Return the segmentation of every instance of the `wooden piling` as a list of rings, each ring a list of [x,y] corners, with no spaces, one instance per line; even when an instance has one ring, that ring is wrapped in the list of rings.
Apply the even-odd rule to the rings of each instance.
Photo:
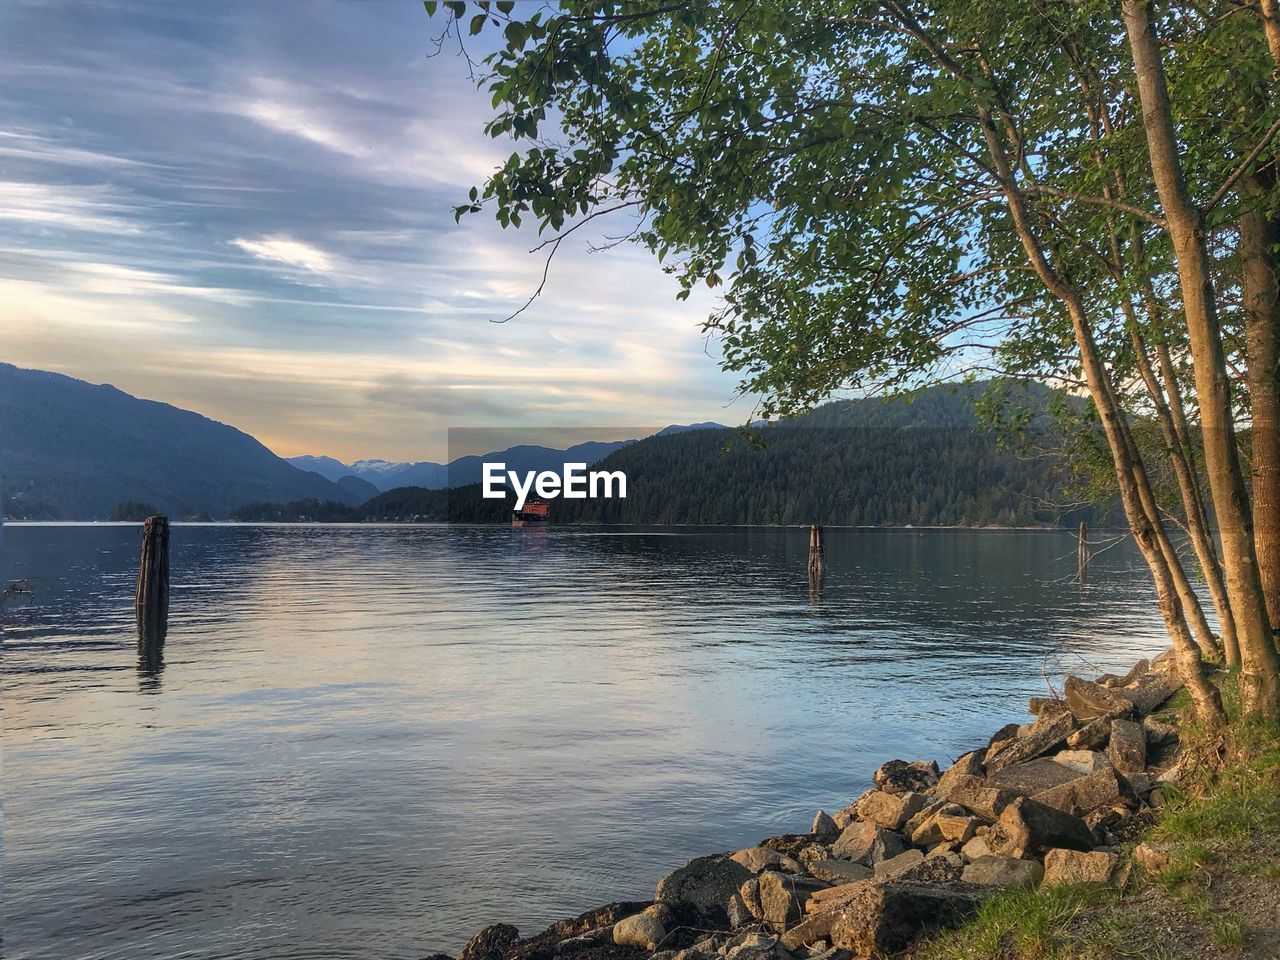
[[[1087,524],[1083,521],[1079,524],[1078,535],[1078,579],[1083,582],[1086,579],[1088,563],[1090,558],[1090,553],[1087,540]]]
[[[808,568],[810,573],[823,573],[825,566],[825,549],[822,525],[812,524],[810,530]]]
[[[161,515],[155,515],[146,519],[143,525],[139,573],[135,597],[135,605],[139,642],[150,644],[162,642],[166,631],[169,602],[169,519]]]

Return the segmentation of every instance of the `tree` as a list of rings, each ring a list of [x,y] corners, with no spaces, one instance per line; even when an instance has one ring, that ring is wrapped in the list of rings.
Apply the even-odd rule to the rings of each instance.
[[[761,400],[766,417],[802,412],[841,387],[890,389],[987,370],[1069,385],[1089,395],[1129,526],[1152,572],[1161,611],[1197,709],[1208,723],[1222,714],[1200,660],[1220,653],[1165,526],[1175,509],[1190,528],[1207,578],[1226,573],[1214,602],[1236,629],[1248,711],[1261,715],[1280,713],[1280,674],[1266,627],[1264,597],[1234,421],[1241,391],[1226,375],[1226,338],[1214,298],[1218,286],[1230,285],[1205,233],[1207,206],[1239,220],[1240,177],[1255,170],[1273,132],[1270,113],[1221,116],[1218,86],[1165,84],[1162,51],[1137,0],[1123,3],[1123,23],[1109,4],[949,0],[929,2],[838,2],[814,6],[734,0],[695,4],[570,0],[519,20],[511,4],[474,4],[466,30],[501,29],[503,40],[484,74],[497,113],[487,129],[525,144],[456,213],[491,210],[504,226],[536,221],[549,259],[567,236],[604,215],[632,217],[623,236],[648,247],[688,291],[702,282],[724,294],[706,329],[721,338],[725,362]],[[1198,81],[1225,36],[1248,54],[1244,79],[1269,56],[1260,11],[1247,7],[1235,18],[1210,17],[1175,7],[1180,68]],[[1153,453],[1176,467],[1179,505],[1162,498],[1134,425],[1135,406],[1157,412],[1165,447]],[[1224,548],[1219,558],[1207,530],[1193,419],[1198,410],[1212,506]],[[1200,208],[1190,201],[1192,185],[1213,201]],[[1263,149],[1237,156],[1240,143],[1261,144]],[[467,6],[448,4],[459,24]]]

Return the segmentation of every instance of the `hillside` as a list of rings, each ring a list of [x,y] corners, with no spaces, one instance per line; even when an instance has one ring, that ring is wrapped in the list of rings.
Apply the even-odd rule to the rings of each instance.
[[[300,470],[275,455],[254,438],[230,426],[167,404],[137,398],[108,385],[95,385],[59,374],[23,369],[0,362],[0,469],[6,516],[33,519],[105,519],[121,501],[143,501],[176,517],[204,514],[216,518],[229,516],[232,509],[246,502],[310,498],[358,504],[366,491],[354,493],[316,474]]]

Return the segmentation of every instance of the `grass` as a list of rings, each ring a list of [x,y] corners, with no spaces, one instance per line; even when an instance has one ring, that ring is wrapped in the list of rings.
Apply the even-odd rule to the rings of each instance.
[[[1225,873],[1280,880],[1280,865],[1273,853],[1280,844],[1280,724],[1241,723],[1233,676],[1222,677],[1223,703],[1232,722],[1225,731],[1203,731],[1190,719],[1189,700],[1183,691],[1161,710],[1161,719],[1175,720],[1181,710],[1182,746],[1204,760],[1182,784],[1165,790],[1158,821],[1145,840],[1168,848],[1172,864],[1153,878],[1135,871],[1128,891],[1074,886],[1042,887],[1035,891],[1001,893],[985,903],[971,922],[922,946],[915,955],[924,960],[1102,960],[1106,958],[1165,960],[1188,955],[1186,950],[1154,939],[1136,900],[1128,894],[1152,882],[1168,894],[1169,905],[1201,932],[1207,946],[1234,953],[1246,949],[1250,928],[1225,905],[1214,900],[1212,881]]]

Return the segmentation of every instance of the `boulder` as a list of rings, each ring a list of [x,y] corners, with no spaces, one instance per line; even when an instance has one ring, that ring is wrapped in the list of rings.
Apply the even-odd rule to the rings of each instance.
[[[637,913],[651,905],[651,901],[622,901],[608,904],[588,911],[574,918],[560,920],[553,923],[537,938],[558,941],[583,935],[591,931],[610,926],[619,920]]]
[[[997,744],[1016,738],[1021,734],[1023,728],[1021,724],[1015,723],[1007,723],[996,731],[990,738],[988,742],[988,750],[995,748]],[[1033,710],[1029,712],[1037,712]]]
[[[1178,726],[1163,721],[1154,716],[1147,716],[1143,718],[1142,724],[1147,743],[1151,746],[1160,746],[1179,741],[1179,736]]]
[[[916,863],[896,873],[892,876],[877,880],[878,883],[887,880],[906,883],[936,885],[950,884],[959,881],[965,863],[958,854],[951,852],[941,852],[936,855],[931,853]]]
[[[785,834],[767,838],[761,841],[757,845],[798,859],[805,848],[813,844],[815,838],[810,834]]]
[[[803,868],[801,863],[791,857],[768,848],[762,847],[754,847],[738,851],[731,855],[730,859],[742,865],[753,873],[758,873],[766,869],[775,869],[791,873],[803,873]]]
[[[899,876],[911,868],[921,864],[925,858],[924,853],[917,849],[909,849],[898,855],[875,864],[874,874],[877,879],[891,879]]]
[[[1146,770],[1146,740],[1142,725],[1130,720],[1114,719],[1112,723],[1108,751],[1108,757],[1113,767],[1123,774],[1137,773]]]
[[[856,820],[856,815],[855,804],[851,804],[838,812],[831,817],[839,830],[843,831]]]
[[[756,931],[746,931],[725,945],[724,955],[725,960],[776,960],[778,956],[778,937]]]
[[[1098,751],[1085,749],[1071,749],[1058,752],[1051,758],[1054,762],[1077,771],[1082,774],[1091,774],[1103,769],[1110,769],[1110,763],[1104,754]]]
[[[742,884],[736,896],[743,904],[748,913],[757,919],[763,919],[763,909],[759,894],[759,878],[754,877]]]
[[[1183,685],[1175,677],[1162,674],[1147,673],[1133,682],[1113,691],[1129,702],[1137,715],[1144,716],[1152,712],[1168,700]]]
[[[923,793],[911,792],[893,794],[878,790],[873,790],[863,796],[856,804],[857,813],[860,819],[871,822],[890,830],[901,830],[905,823],[926,806],[928,799]]]
[[[849,951],[856,960],[891,955],[909,946],[918,939],[941,928],[958,925],[974,913],[981,902],[981,892],[969,889],[936,887],[902,883],[888,883],[868,886],[843,907],[831,930],[831,941],[835,946]]]
[[[517,928],[508,924],[496,924],[483,929],[467,943],[459,954],[458,960],[500,960],[506,952],[519,941],[519,933]]]
[[[1015,763],[1021,763],[1039,756],[1062,743],[1075,727],[1075,719],[1069,711],[1046,712],[1034,723],[1026,735],[994,744],[988,751],[984,761],[989,778],[996,772]]]
[[[655,900],[694,914],[703,926],[717,926],[727,923],[727,907],[730,899],[754,875],[746,867],[726,857],[713,855],[694,859],[666,876],[657,885]]]
[[[1114,690],[1075,676],[1067,676],[1063,690],[1064,696],[1072,713],[1081,721],[1089,720],[1100,717],[1124,715],[1132,712],[1132,703],[1122,697]]]
[[[872,869],[862,864],[840,859],[824,859],[812,862],[808,866],[809,873],[819,879],[834,884],[843,884],[868,878],[872,875]]]
[[[862,880],[820,890],[814,892],[805,905],[806,912],[812,914],[831,910],[846,903],[859,893],[864,887],[874,881],[868,880]]]
[[[776,928],[781,930],[800,920],[804,913],[804,904],[815,891],[826,888],[827,884],[815,879],[798,877],[768,870],[759,876],[759,900],[763,918]]]
[[[962,857],[967,861],[971,862],[993,854],[984,836],[976,836],[964,844],[960,852]]]
[[[914,829],[910,836],[912,844],[922,847],[930,847],[947,839],[942,830],[942,822],[967,815],[967,811],[958,804],[950,803],[945,803]]]
[[[1068,736],[1065,744],[1072,750],[1095,750],[1105,746],[1110,733],[1110,724],[1111,716],[1107,714],[1091,720]]]
[[[726,909],[727,916],[730,929],[736,930],[754,923],[759,918],[749,910],[740,892],[731,897]]]
[[[978,828],[988,821],[963,813],[954,813],[940,812],[935,819],[935,823],[944,840],[961,846],[974,837]]]
[[[811,915],[782,934],[780,941],[784,948],[795,951],[830,937],[832,928],[839,917],[839,910],[832,909]]]
[[[812,823],[810,833],[823,839],[834,839],[839,835],[840,829],[832,817],[822,810],[818,810]]]
[[[964,808],[977,815],[989,820],[996,820],[1005,807],[1018,796],[1010,791],[991,785],[985,780],[971,776],[963,776],[955,779],[949,784],[945,799]]]
[[[993,855],[978,858],[964,867],[961,877],[963,882],[983,886],[992,886],[1008,889],[1032,889],[1039,885],[1044,875],[1044,868],[1037,861],[1021,859],[1009,856]]]
[[[873,776],[873,782],[879,790],[892,794],[901,794],[913,792],[928,793],[939,781],[939,771],[936,762],[891,760],[881,766]]]
[[[907,837],[911,837],[919,827],[937,813],[950,805],[945,799],[937,799],[932,801],[910,818],[900,831]]]
[[[1157,874],[1168,868],[1172,862],[1172,856],[1170,850],[1166,847],[1144,843],[1140,843],[1134,849],[1133,854],[1134,862],[1150,873]]]
[[[1151,665],[1147,659],[1140,659],[1122,678],[1112,674],[1105,674],[1096,679],[1101,686],[1111,688],[1128,686],[1150,671]]]
[[[1109,807],[1122,801],[1124,797],[1121,784],[1110,764],[1093,773],[1078,777],[1058,787],[1034,795],[1033,799],[1067,813],[1081,817],[1101,807]]]
[[[857,822],[845,829],[831,848],[835,857],[844,859],[870,866],[901,853],[907,846],[901,835],[868,822]]]
[[[1034,796],[1062,785],[1083,775],[1079,770],[1044,756],[1035,759],[1007,766],[992,773],[988,778],[987,783],[1024,796]]]
[[[942,773],[934,793],[937,797],[946,797],[949,789],[958,779],[969,777],[984,778],[986,773],[983,761],[986,753],[985,749],[967,753],[958,758],[946,771]]]
[[[998,826],[1004,838],[996,852],[1018,857],[1034,856],[1048,849],[1059,847],[1089,851],[1094,845],[1094,837],[1091,830],[1080,818],[1029,798],[1019,797],[1005,807],[1000,816]]]
[[[1108,885],[1112,883],[1120,864],[1120,857],[1114,852],[1098,850],[1088,852],[1066,849],[1051,849],[1046,853],[1044,863],[1044,883],[1049,885],[1082,883]]]
[[[667,931],[656,905],[638,914],[619,920],[613,927],[613,942],[620,946],[629,946],[652,950],[665,939]]]

